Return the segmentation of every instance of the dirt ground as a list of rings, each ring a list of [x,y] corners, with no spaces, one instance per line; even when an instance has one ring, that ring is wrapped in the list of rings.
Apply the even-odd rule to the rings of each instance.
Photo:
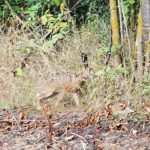
[[[89,122],[87,115],[84,111],[75,109],[70,110],[70,111],[59,113],[51,118],[53,119],[46,120],[42,119],[39,115],[34,116],[28,116],[24,121],[17,123],[12,124],[8,121],[4,121],[2,115],[0,117],[0,149],[3,150],[44,150],[48,149],[53,150],[150,150],[150,121],[145,121],[139,124],[133,122],[129,115],[129,117],[120,120],[116,120],[100,119],[98,123],[85,123],[86,121]]]

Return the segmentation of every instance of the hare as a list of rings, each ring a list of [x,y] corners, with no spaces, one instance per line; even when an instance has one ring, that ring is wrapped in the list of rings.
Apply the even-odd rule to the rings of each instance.
[[[81,92],[81,88],[85,85],[86,81],[88,78],[89,74],[88,67],[88,63],[87,54],[83,53],[82,52],[82,57],[81,55],[83,66],[84,64],[84,68],[82,71],[78,72],[66,72],[53,74],[48,78],[39,82],[38,83],[36,87],[36,98],[35,103],[37,108],[40,109],[43,102],[45,102],[49,99],[55,97],[57,97],[58,101],[57,100],[56,105],[62,100],[63,100],[66,94],[73,94],[73,96],[75,100],[76,105],[80,104],[79,103],[79,101],[77,93],[80,92]]]

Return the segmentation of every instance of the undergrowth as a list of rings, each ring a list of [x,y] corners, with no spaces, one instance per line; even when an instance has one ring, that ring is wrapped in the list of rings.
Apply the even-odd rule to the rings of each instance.
[[[122,101],[132,105],[133,108],[143,111],[142,107],[144,101],[148,102],[149,98],[149,89],[147,76],[145,74],[145,83],[141,84],[136,84],[132,82],[132,74],[129,73],[130,68],[126,68],[120,65],[118,68],[112,68],[112,62],[110,59],[109,65],[106,66],[104,62],[106,61],[107,57],[107,53],[109,50],[109,32],[107,24],[103,21],[98,19],[96,21],[94,18],[94,21],[82,26],[80,30],[75,30],[72,34],[68,34],[64,39],[59,41],[52,47],[45,51],[44,46],[47,41],[41,41],[37,36],[35,37],[34,33],[27,33],[11,28],[9,30],[5,35],[1,31],[0,40],[0,84],[1,82],[0,91],[0,109],[8,108],[18,106],[25,106],[32,105],[32,103],[35,99],[35,91],[34,91],[36,82],[42,80],[49,74],[57,72],[78,71],[82,70],[83,66],[81,62],[81,53],[84,52],[88,54],[89,60],[89,66],[93,73],[93,74],[87,82],[86,93],[81,99],[81,104],[87,108],[88,110],[92,110],[100,108],[105,107],[112,102],[118,102]],[[118,74],[122,74],[124,77],[120,81],[119,87],[116,87],[115,80]]]

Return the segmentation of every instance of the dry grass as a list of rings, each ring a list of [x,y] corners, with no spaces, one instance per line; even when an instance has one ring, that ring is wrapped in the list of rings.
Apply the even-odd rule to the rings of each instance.
[[[111,102],[125,101],[134,104],[137,99],[139,103],[143,103],[139,96],[143,94],[137,86],[136,90],[131,83],[129,78],[125,78],[120,81],[120,86],[119,90],[116,89],[114,81],[112,75],[109,75],[109,72],[105,74],[107,67],[103,64],[105,57],[102,53],[101,55],[100,49],[103,45],[101,44],[100,39],[93,32],[85,31],[80,34],[77,32],[72,36],[67,36],[67,38],[60,42],[46,53],[42,51],[44,43],[41,43],[38,38],[34,38],[34,40],[31,40],[31,36],[23,33],[19,33],[19,31],[12,30],[6,35],[0,34],[0,99],[0,109],[14,106],[32,104],[32,102],[35,98],[35,86],[37,81],[41,81],[50,74],[57,72],[76,71],[80,71],[83,67],[81,60],[81,52],[86,52],[89,57],[89,67],[93,70],[94,74],[88,81],[87,86],[86,93],[82,99],[83,103],[86,104],[87,109],[96,109],[100,107],[107,106]],[[23,68],[23,76],[14,76],[14,72],[16,68],[21,67],[21,63],[27,58],[28,59],[27,66]],[[148,101],[148,96],[143,97]],[[31,52],[29,55],[27,52],[29,49]],[[99,73],[103,68],[103,70],[99,75]]]
[[[1,34],[0,37],[0,84],[1,82],[0,91],[0,107],[3,108],[20,105],[25,105],[30,103],[34,100],[35,92],[34,90],[36,82],[45,79],[45,77],[52,73],[59,72],[64,71],[62,72],[71,71],[80,71],[83,66],[81,62],[81,52],[87,52],[90,56],[92,52],[98,50],[99,46],[95,43],[96,41],[89,37],[92,40],[87,43],[87,42],[84,36],[77,34],[75,36],[71,36],[67,38],[62,42],[61,42],[55,47],[45,54],[42,50],[43,46],[43,43],[39,43],[38,39],[34,39],[34,42],[29,39],[29,35],[10,29],[7,35]],[[14,76],[14,73],[17,68],[21,68],[21,64],[27,58],[27,65],[23,68],[23,72],[22,76]],[[29,54],[27,52],[28,48],[33,53]],[[90,62],[94,58],[90,57]],[[92,33],[86,33],[91,36]]]

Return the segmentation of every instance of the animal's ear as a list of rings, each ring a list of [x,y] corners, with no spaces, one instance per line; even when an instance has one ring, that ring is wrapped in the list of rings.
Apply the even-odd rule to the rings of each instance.
[[[88,58],[86,53],[83,53],[81,54],[82,62],[84,65],[85,69],[88,68]]]

